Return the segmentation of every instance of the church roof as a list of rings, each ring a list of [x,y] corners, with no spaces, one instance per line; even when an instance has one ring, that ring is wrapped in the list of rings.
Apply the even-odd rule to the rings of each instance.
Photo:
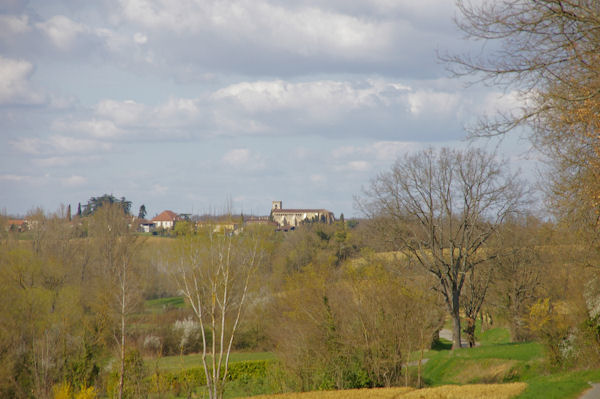
[[[333,213],[329,211],[324,209],[273,209],[272,212],[275,213]]]

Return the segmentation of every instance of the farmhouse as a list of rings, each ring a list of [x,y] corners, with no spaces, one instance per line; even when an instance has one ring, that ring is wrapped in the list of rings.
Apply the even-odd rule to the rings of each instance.
[[[182,219],[175,213],[169,210],[165,210],[157,216],[152,219],[152,221],[156,228],[170,229],[174,228],[176,222]]]
[[[272,201],[271,219],[280,226],[297,226],[301,223],[306,222],[320,222],[330,224],[334,222],[335,218],[333,212],[323,209],[283,209],[282,205],[282,201]]]

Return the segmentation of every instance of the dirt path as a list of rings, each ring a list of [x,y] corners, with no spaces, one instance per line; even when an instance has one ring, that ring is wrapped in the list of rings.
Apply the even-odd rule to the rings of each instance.
[[[439,337],[450,341],[453,342],[452,335],[452,331],[448,329],[442,329],[441,331],[440,329]],[[468,340],[466,340],[463,336],[463,334],[461,334],[461,347],[466,348],[470,347],[469,346]],[[479,345],[478,341],[477,343],[476,341],[475,346],[479,346]]]
[[[580,399],[600,399],[600,383],[590,383],[591,387],[591,388],[584,392],[579,398]]]

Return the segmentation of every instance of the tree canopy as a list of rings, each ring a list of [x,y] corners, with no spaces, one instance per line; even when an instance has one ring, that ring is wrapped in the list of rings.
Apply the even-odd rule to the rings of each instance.
[[[124,213],[128,215],[130,214],[132,202],[126,200],[124,196],[119,199],[115,197],[111,194],[105,194],[98,197],[92,197],[89,199],[82,212],[82,216],[90,216],[94,214],[97,210],[105,204],[116,204],[120,205]]]

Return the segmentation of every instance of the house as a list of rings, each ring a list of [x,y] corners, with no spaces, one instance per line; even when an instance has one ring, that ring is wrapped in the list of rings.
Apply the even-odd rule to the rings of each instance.
[[[149,221],[145,219],[137,219],[138,227],[138,231],[148,233],[154,231],[156,227],[156,225],[153,221]]]
[[[169,210],[165,210],[157,216],[152,219],[151,222],[154,223],[155,228],[160,229],[160,228],[165,229],[173,229],[176,222],[182,219],[175,213]]]
[[[287,226],[295,227],[302,223],[309,222],[318,222],[330,224],[334,222],[335,218],[333,212],[323,209],[283,209],[282,205],[282,201],[273,201],[272,204],[271,217],[273,221],[277,223],[280,227]]]
[[[7,231],[11,231],[22,232],[29,229],[29,225],[27,221],[28,220],[20,219],[9,219],[7,225]]]

